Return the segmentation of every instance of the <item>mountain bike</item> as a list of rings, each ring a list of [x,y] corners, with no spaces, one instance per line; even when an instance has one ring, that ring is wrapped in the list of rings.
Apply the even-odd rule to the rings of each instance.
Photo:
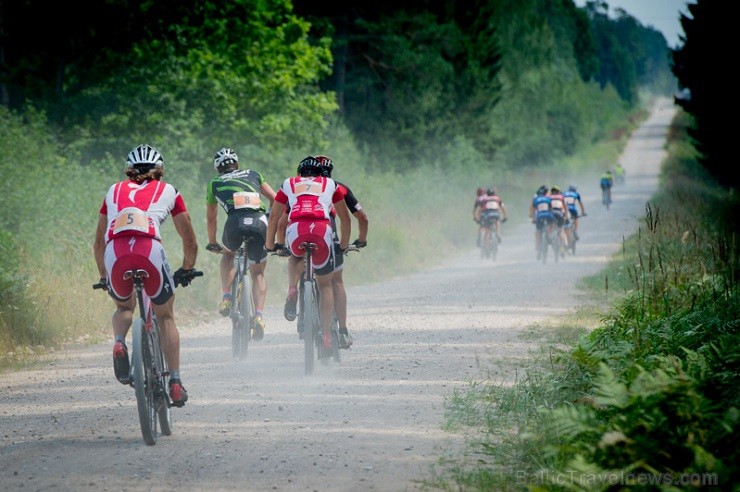
[[[602,203],[606,208],[608,211],[612,202],[611,191],[609,187],[602,187]]]
[[[315,359],[321,358],[325,363],[329,361],[324,359],[331,358],[338,362],[341,357],[339,353],[339,342],[338,323],[336,331],[332,330],[330,354],[322,354],[323,340],[323,329],[320,317],[319,290],[315,278],[312,258],[313,252],[319,247],[314,243],[303,242],[299,245],[304,251],[304,269],[300,277],[298,287],[297,318],[297,330],[300,338],[304,344],[304,370],[306,375],[313,374],[315,366]],[[290,256],[289,250],[285,246],[271,253],[285,257]]]
[[[558,226],[557,224],[553,224],[552,230],[548,235],[548,240],[553,252],[555,263],[559,262],[561,256],[564,256],[565,250],[565,246],[562,241],[562,237],[561,233],[564,226]]]
[[[251,276],[249,272],[250,261],[247,256],[249,246],[253,240],[258,240],[253,236],[244,236],[241,246],[235,251],[234,261],[235,275],[231,285],[231,295],[232,303],[229,314],[232,324],[232,355],[241,359],[246,359],[249,343],[252,338],[252,325],[255,311],[252,290],[253,286]],[[223,254],[223,247],[219,245],[209,245],[205,248],[212,253]]]
[[[126,271],[123,279],[132,280],[139,308],[139,316],[133,320],[132,333],[130,385],[134,387],[142,436],[147,445],[156,445],[158,435],[157,424],[159,423],[162,434],[168,436],[172,434],[172,418],[170,407],[175,406],[168,396],[169,369],[165,360],[161,344],[160,330],[149,298],[144,291],[143,283],[148,274],[145,270],[138,269]],[[191,270],[188,279],[204,275],[201,271]],[[92,285],[94,289],[106,289],[104,282]]]
[[[542,261],[543,264],[546,264],[547,260],[547,252],[550,245],[550,234],[548,234],[548,230],[550,227],[550,222],[545,219],[540,219],[544,221],[544,225],[540,227],[535,223],[539,237],[539,250],[537,254],[537,259]]]
[[[334,350],[335,345],[338,349],[342,349],[340,341],[339,325],[338,318],[335,311],[333,317],[332,324],[330,329],[331,333],[332,346],[332,350],[331,357],[333,361],[337,363],[341,362],[341,357],[340,350]],[[342,253],[346,255],[349,253],[355,251],[359,252],[360,248],[353,244],[349,244],[346,250]],[[325,361],[327,359],[321,359]]]
[[[482,233],[480,244],[481,258],[487,259],[490,258],[495,261],[497,256],[498,248],[498,238],[494,236],[495,224],[498,218],[482,216],[479,222],[481,226],[481,235]]]
[[[574,221],[571,219],[566,222],[565,226],[566,237],[568,242],[566,250],[570,252],[570,254],[574,256],[576,253],[576,244],[579,238],[576,235],[574,227]],[[577,217],[581,218],[586,216],[586,214],[582,214]]]

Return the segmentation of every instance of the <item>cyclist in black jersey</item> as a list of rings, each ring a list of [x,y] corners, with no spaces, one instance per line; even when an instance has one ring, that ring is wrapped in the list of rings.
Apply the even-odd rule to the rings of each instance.
[[[228,316],[233,299],[231,299],[231,284],[235,275],[234,262],[235,251],[241,246],[244,235],[254,235],[259,239],[251,243],[247,256],[250,262],[249,270],[252,279],[255,314],[252,324],[254,340],[261,340],[264,334],[264,322],[262,318],[267,289],[264,273],[267,259],[267,253],[264,246],[267,223],[266,213],[268,209],[261,197],[266,197],[271,207],[275,197],[275,192],[259,172],[252,169],[239,169],[238,155],[231,149],[223,148],[214,156],[214,167],[219,174],[209,182],[206,193],[208,250],[223,253],[220,264],[220,269],[223,298],[219,308],[221,315]],[[218,210],[217,205],[221,206],[227,215],[222,234],[222,247],[216,240]]]
[[[353,340],[347,329],[347,296],[343,281],[343,270],[344,256],[339,244],[339,238],[335,222],[335,214],[331,213],[331,218],[335,251],[335,261],[334,272],[332,276],[332,282],[334,293],[334,300],[335,312],[339,326],[340,344],[341,348],[347,349],[353,344]],[[367,245],[367,237],[369,222],[367,214],[349,187],[340,181],[336,181],[338,185],[342,187],[347,191],[344,200],[350,212],[356,219],[359,227],[358,238],[353,244],[360,249]],[[324,176],[331,178],[333,167],[332,160],[326,156],[318,155],[315,157],[322,167]]]

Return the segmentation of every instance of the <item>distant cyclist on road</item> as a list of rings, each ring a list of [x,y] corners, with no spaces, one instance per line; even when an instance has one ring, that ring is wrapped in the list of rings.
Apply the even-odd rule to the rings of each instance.
[[[535,241],[536,245],[537,259],[541,259],[541,231],[546,228],[549,235],[551,231],[553,220],[553,216],[551,208],[551,200],[548,194],[548,190],[546,186],[542,185],[538,189],[531,203],[529,215],[536,227],[535,234]]]
[[[553,226],[558,228],[561,244],[567,248],[568,242],[564,227],[566,223],[570,218],[568,207],[566,206],[564,194],[562,194],[559,186],[553,185],[550,190],[550,205],[554,223]],[[565,255],[565,248],[561,249],[561,254]]]
[[[474,218],[480,225],[484,229],[487,235],[493,229],[499,244],[502,241],[501,234],[501,223],[505,222],[508,218],[506,207],[500,196],[498,195],[495,186],[486,190],[486,193],[478,198]]]
[[[586,214],[580,193],[577,191],[577,187],[573,184],[571,184],[566,192],[563,193],[566,205],[570,214],[571,220],[573,224],[573,239],[578,241],[579,237],[577,233],[579,221],[579,217]]]
[[[479,223],[479,219],[477,218],[477,214],[479,205],[479,201],[482,196],[485,196],[486,189],[479,187],[476,191],[476,197],[473,206],[472,212],[474,221],[479,224],[479,228],[477,236],[477,247],[480,247],[480,243],[481,235],[482,228]]]
[[[611,170],[607,170],[600,178],[600,186],[602,190],[602,194],[607,198],[610,203],[611,201],[611,189],[613,185],[613,176]],[[606,203],[604,200],[603,202],[605,205]]]
[[[616,183],[623,184],[625,179],[625,170],[621,164],[622,163],[617,163],[615,169],[614,177]]]
[[[235,251],[240,247],[245,236],[254,236],[257,240],[252,242],[247,252],[255,312],[251,324],[254,340],[262,340],[265,327],[262,317],[267,289],[264,273],[266,267],[267,253],[264,249],[265,236],[267,228],[266,206],[259,195],[266,197],[272,206],[275,196],[275,192],[259,172],[252,169],[239,170],[238,155],[231,148],[222,148],[216,154],[213,161],[214,167],[219,174],[208,183],[206,198],[207,226],[208,243],[206,250],[223,253],[220,262],[220,277],[223,296],[218,310],[222,316],[229,316],[232,303],[231,285],[236,274],[234,263]],[[216,241],[218,205],[228,214],[222,234],[223,247]]]

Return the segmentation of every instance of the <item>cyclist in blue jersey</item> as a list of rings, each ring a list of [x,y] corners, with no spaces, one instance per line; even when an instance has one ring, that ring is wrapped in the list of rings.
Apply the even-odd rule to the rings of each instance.
[[[609,202],[611,202],[611,189],[613,185],[613,176],[611,170],[607,170],[600,178],[600,186],[604,194],[605,192]]]
[[[537,191],[531,202],[529,216],[536,227],[535,234],[535,239],[537,255],[537,259],[541,259],[541,240],[540,231],[544,228],[548,229],[548,234],[550,234],[554,218],[551,207],[551,200],[548,194],[548,186],[542,185]]]
[[[566,192],[563,193],[564,199],[570,213],[571,219],[573,223],[573,239],[578,241],[579,237],[577,233],[579,220],[579,216],[585,215],[585,210],[580,193],[577,191],[577,187],[573,184],[571,184]]]

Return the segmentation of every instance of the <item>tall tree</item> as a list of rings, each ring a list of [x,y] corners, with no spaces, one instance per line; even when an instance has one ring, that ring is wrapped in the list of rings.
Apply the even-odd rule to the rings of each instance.
[[[715,1],[707,0],[698,0],[695,4],[688,4],[689,16],[682,14],[680,19],[684,31],[683,46],[673,51],[673,71],[677,78],[681,89],[681,96],[676,98],[677,104],[694,117],[694,122],[688,133],[694,142],[694,146],[701,155],[700,160],[709,172],[725,187],[734,187],[739,185],[733,157],[735,153],[731,125],[727,124],[728,99],[732,99],[737,91],[731,85],[726,65],[717,61],[716,55],[727,49],[727,33],[731,32],[731,17],[724,6]]]

